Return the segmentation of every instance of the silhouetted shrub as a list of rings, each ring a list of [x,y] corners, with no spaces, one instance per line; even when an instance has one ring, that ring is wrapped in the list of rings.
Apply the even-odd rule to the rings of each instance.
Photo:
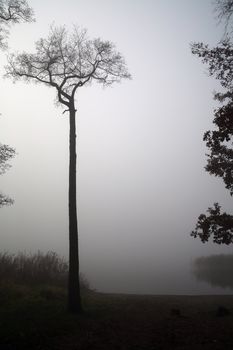
[[[39,251],[35,254],[29,254],[25,253],[11,254],[7,252],[1,253],[0,251],[0,283],[14,283],[33,286],[34,285],[65,286],[67,285],[68,273],[68,263],[65,259],[60,257],[57,253],[51,251],[44,253]],[[85,290],[90,290],[89,282],[81,273],[80,278],[81,288]]]

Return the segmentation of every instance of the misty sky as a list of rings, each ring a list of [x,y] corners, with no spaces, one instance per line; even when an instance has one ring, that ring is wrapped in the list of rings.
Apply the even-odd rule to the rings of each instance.
[[[190,51],[190,42],[201,41],[215,46],[223,35],[223,26],[217,25],[211,0],[69,0],[65,1],[47,0],[28,0],[36,15],[37,23],[15,25],[11,31],[9,42],[10,50],[33,52],[36,39],[47,36],[50,24],[64,24],[71,28],[73,24],[87,28],[90,38],[97,37],[114,42],[125,58],[133,79],[105,89],[94,84],[79,90],[76,99],[78,114],[78,210],[81,270],[87,277],[94,288],[103,291],[142,293],[200,293],[211,292],[204,283],[196,284],[190,274],[191,262],[195,257],[232,251],[232,247],[223,247],[202,243],[189,236],[200,213],[217,201],[229,212],[232,208],[232,200],[222,181],[209,175],[204,169],[207,149],[202,139],[204,132],[212,127],[213,109],[216,104],[213,100],[213,91],[219,88],[218,83],[206,74],[206,68]],[[16,148],[18,154],[12,162],[12,168],[0,180],[1,191],[15,199],[15,205],[0,209],[0,239],[1,249],[13,252],[22,251],[53,250],[66,257],[68,250],[68,115],[62,113],[63,109],[55,106],[55,91],[42,85],[26,84],[22,82],[14,84],[9,80],[1,79],[0,141]],[[1,53],[1,76],[4,72],[5,53]],[[215,293],[222,290],[214,289]]]

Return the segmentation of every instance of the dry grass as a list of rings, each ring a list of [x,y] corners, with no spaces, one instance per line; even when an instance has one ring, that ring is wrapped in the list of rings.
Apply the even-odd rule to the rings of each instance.
[[[51,251],[44,253],[39,251],[35,254],[29,254],[20,252],[17,254],[11,254],[7,252],[0,252],[0,284],[13,283],[33,286],[40,285],[60,286],[65,287],[67,283],[68,271],[68,265],[67,261],[56,253]],[[90,287],[88,282],[82,274],[80,277],[82,289],[89,289]]]

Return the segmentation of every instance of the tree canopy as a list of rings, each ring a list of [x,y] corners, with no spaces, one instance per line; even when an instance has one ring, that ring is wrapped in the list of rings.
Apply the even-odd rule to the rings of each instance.
[[[0,0],[0,19],[5,22],[6,21],[10,21],[14,23],[17,23],[21,21],[25,21],[27,22],[32,20],[34,15],[32,8],[30,7],[29,6],[26,0]]]
[[[205,169],[212,175],[222,178],[226,188],[229,190],[231,195],[233,195],[233,64],[233,45],[230,38],[223,40],[215,47],[211,48],[207,45],[202,43],[195,43],[191,45],[192,53],[202,59],[202,62],[208,65],[208,69],[209,75],[215,77],[220,83],[223,89],[222,91],[214,94],[214,98],[220,103],[219,107],[215,109],[213,122],[214,126],[214,130],[210,130],[206,131],[203,138],[209,151],[207,155],[207,164]],[[212,236],[214,242],[220,244],[228,244],[233,243],[233,216],[224,212],[221,214],[221,206],[215,202],[214,207],[210,207],[207,211],[207,214],[201,214],[198,219],[195,229],[191,234],[191,236],[200,238],[205,243]],[[229,14],[228,21],[231,16],[233,9],[233,1],[220,0],[217,1],[219,12],[219,16],[223,17]]]
[[[76,27],[70,35],[64,26],[61,27],[51,27],[49,35],[47,39],[41,39],[36,42],[36,52],[32,54],[24,53],[16,55],[12,53],[9,57],[9,63],[6,69],[6,76],[13,77],[14,80],[23,79],[27,81],[32,81],[45,84],[56,88],[58,101],[68,107],[75,94],[77,88],[81,87],[85,84],[91,83],[93,80],[104,85],[110,85],[115,82],[119,82],[123,78],[131,78],[127,70],[124,59],[120,53],[115,50],[115,45],[108,41],[103,41],[99,39],[90,40],[87,36],[87,32]]]
[[[227,29],[230,19],[233,13],[233,0],[216,0],[214,1],[215,5],[215,11],[217,15],[218,20],[221,21],[225,21],[226,26],[226,30]]]
[[[228,245],[233,243],[233,216],[224,212],[221,214],[221,207],[218,203],[214,203],[214,208],[211,207],[207,210],[208,214],[201,214],[198,219],[195,229],[191,234],[194,238],[199,237],[203,243],[207,242],[212,235],[214,243],[220,244],[224,244]]]
[[[0,144],[0,175],[1,175],[10,167],[9,163],[7,163],[15,154],[15,150],[11,147],[7,145]]]
[[[208,45],[199,44],[194,44],[192,47],[192,52],[202,58],[203,62],[208,64],[209,68],[209,74],[219,80],[222,86],[225,90],[220,93],[215,93],[215,99],[221,103],[220,107],[215,110],[213,122],[216,130],[208,131],[204,134],[204,140],[210,152],[208,156],[206,169],[209,173],[222,178],[226,188],[230,190],[230,194],[233,195],[233,68],[231,63],[233,60],[233,44],[228,40],[223,42],[215,48],[209,49]]]
[[[9,34],[9,30],[8,29],[11,23],[12,24],[22,22],[29,22],[34,21],[34,13],[32,9],[28,4],[26,0],[0,0],[0,47],[4,49],[7,45],[6,40]]]
[[[8,162],[15,154],[15,150],[11,147],[7,145],[0,144],[0,175],[4,174],[7,169],[9,169],[10,165]],[[8,205],[13,203],[13,200],[11,199],[7,196],[1,193],[0,194],[0,207],[5,206],[3,205]]]

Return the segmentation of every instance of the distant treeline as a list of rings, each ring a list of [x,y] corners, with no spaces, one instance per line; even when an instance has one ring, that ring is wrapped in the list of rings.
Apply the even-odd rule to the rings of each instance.
[[[233,288],[233,254],[222,254],[218,255],[213,255],[206,257],[200,257],[196,259],[193,265],[193,273],[198,280],[207,282],[213,286],[219,286],[223,288]]]

